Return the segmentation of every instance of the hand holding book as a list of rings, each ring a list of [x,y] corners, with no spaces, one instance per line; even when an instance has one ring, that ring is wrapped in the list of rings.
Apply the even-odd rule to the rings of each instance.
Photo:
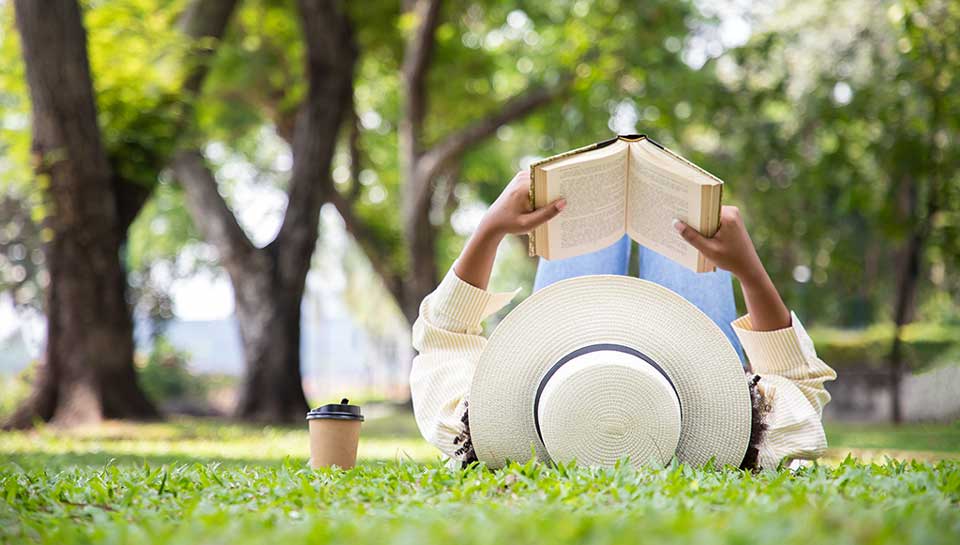
[[[740,279],[763,268],[751,239],[746,229],[738,208],[734,206],[723,206],[721,210],[719,228],[712,237],[705,237],[692,227],[678,219],[674,220],[673,226],[687,242],[701,253],[715,265],[730,272]]]
[[[554,217],[566,207],[566,201],[561,198],[555,200],[548,205],[534,210],[529,201],[529,193],[530,176],[528,171],[519,171],[485,214],[478,229],[490,231],[503,235],[510,234],[525,234],[538,227]]]
[[[763,265],[753,244],[738,208],[733,206],[722,206],[719,228],[712,237],[705,237],[690,226],[679,220],[674,220],[674,227],[687,242],[718,267],[730,271],[740,282],[753,330],[762,331],[777,330],[791,326],[791,316]]]
[[[460,279],[480,289],[486,289],[499,243],[508,234],[525,234],[556,216],[564,209],[566,202],[561,198],[533,211],[529,199],[529,171],[521,171],[516,174],[512,180],[486,212],[477,229],[468,241],[460,256],[454,265],[454,271]]]

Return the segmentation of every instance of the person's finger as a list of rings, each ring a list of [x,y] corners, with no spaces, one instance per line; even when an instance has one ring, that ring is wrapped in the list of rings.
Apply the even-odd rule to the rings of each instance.
[[[520,222],[522,227],[528,230],[531,230],[543,224],[559,214],[565,208],[566,204],[565,199],[559,199],[547,205],[533,211],[520,216]]]
[[[710,240],[688,225],[676,218],[673,222],[673,226],[690,245],[702,252],[708,252],[710,249]]]

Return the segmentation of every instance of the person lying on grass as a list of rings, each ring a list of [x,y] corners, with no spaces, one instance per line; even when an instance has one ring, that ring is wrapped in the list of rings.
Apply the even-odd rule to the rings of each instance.
[[[593,254],[540,263],[533,294],[508,314],[488,340],[482,335],[482,321],[506,305],[517,292],[501,294],[486,291],[497,249],[505,235],[525,233],[554,218],[563,221],[564,200],[531,211],[528,197],[529,173],[519,172],[492,206],[437,289],[423,300],[413,331],[414,360],[410,378],[416,420],[422,435],[455,463],[485,462],[490,468],[535,456],[541,460],[608,467],[624,459],[635,465],[662,465],[674,458],[691,465],[732,465],[746,469],[777,468],[781,463],[818,458],[825,452],[826,440],[821,420],[822,408],[831,399],[823,384],[837,375],[819,358],[799,319],[786,308],[757,254],[737,207],[723,206],[719,231],[709,239],[678,220],[673,223],[680,236],[718,266],[719,272],[696,274],[642,247],[639,279],[626,276],[630,247],[629,238]],[[739,280],[748,314],[736,319],[731,274]]]

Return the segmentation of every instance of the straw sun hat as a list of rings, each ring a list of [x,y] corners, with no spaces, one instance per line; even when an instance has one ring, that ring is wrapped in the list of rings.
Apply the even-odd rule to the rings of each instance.
[[[536,292],[510,312],[492,334],[477,367],[471,387],[469,414],[471,436],[478,459],[495,468],[510,460],[527,460],[534,448],[539,460],[609,466],[626,457],[634,465],[667,463],[673,456],[688,464],[701,465],[713,458],[716,464],[739,465],[747,449],[751,426],[751,402],[748,385],[738,355],[719,327],[699,309],[674,292],[654,283],[625,276],[591,275],[562,281]]]

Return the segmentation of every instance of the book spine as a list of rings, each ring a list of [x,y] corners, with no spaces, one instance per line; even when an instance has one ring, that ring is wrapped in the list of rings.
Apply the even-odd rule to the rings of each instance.
[[[534,211],[536,198],[535,191],[535,187],[536,183],[535,178],[535,165],[530,165],[530,181],[528,193],[529,199],[530,209]],[[529,231],[528,238],[528,256],[533,257],[537,255],[536,248],[536,229]]]
[[[711,209],[709,219],[710,223],[709,228],[709,237],[714,236],[719,229],[720,225],[720,217],[721,213],[723,189],[725,184],[721,183],[710,193],[713,197],[710,202]],[[700,253],[698,257],[698,272],[716,272],[716,266]]]

